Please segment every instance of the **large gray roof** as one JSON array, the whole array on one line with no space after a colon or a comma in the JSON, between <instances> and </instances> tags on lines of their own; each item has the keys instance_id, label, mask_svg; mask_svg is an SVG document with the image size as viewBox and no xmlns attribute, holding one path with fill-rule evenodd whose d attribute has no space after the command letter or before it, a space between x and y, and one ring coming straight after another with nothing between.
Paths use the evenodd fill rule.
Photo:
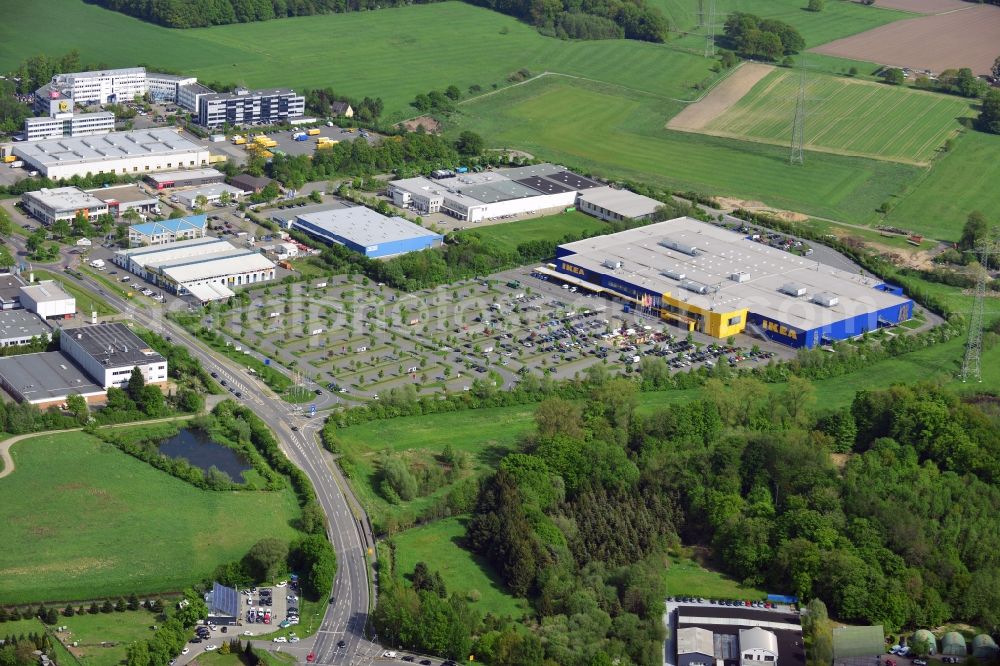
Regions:
<instances>
[{"instance_id":1,"label":"large gray roof","mask_svg":"<svg viewBox=\"0 0 1000 666\"><path fill-rule=\"evenodd\" d=\"M46 167L106 161L149 156L163 156L208 150L183 137L174 130L158 128L123 132L115 132L94 136L56 138L33 142L25 142L14 145L14 153Z\"/></svg>"},{"instance_id":2,"label":"large gray roof","mask_svg":"<svg viewBox=\"0 0 1000 666\"><path fill-rule=\"evenodd\" d=\"M72 336L75 342L89 354L107 367L119 367L128 365L145 364L166 361L163 357L122 323L105 323L64 331L63 335Z\"/></svg>"},{"instance_id":3,"label":"large gray roof","mask_svg":"<svg viewBox=\"0 0 1000 666\"><path fill-rule=\"evenodd\" d=\"M57 351L20 355L0 358L0 375L6 384L30 402L63 398L73 393L82 395L103 394L106 390L93 382L89 376L65 353Z\"/></svg>"},{"instance_id":4,"label":"large gray roof","mask_svg":"<svg viewBox=\"0 0 1000 666\"><path fill-rule=\"evenodd\" d=\"M308 225L365 247L391 242L431 236L440 237L439 235L400 217L387 217L363 206L355 206L349 208L322 211L298 216L293 224L309 231Z\"/></svg>"},{"instance_id":5,"label":"large gray roof","mask_svg":"<svg viewBox=\"0 0 1000 666\"><path fill-rule=\"evenodd\" d=\"M28 337L39 337L51 334L51 328L39 317L35 314L26 310L0 310L0 340L18 339Z\"/></svg>"}]
</instances>

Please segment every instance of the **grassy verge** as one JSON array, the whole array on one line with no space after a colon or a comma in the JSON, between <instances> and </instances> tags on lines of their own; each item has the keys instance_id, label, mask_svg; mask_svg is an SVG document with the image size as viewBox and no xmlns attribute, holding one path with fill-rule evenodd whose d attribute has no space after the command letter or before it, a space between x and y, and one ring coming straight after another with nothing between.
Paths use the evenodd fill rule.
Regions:
<instances>
[{"instance_id":1,"label":"grassy verge","mask_svg":"<svg viewBox=\"0 0 1000 666\"><path fill-rule=\"evenodd\" d=\"M76 299L77 312L82 316L89 317L91 312L97 312L98 316L109 316L119 313L116 309L98 296L78 286L62 275L58 275L45 270L35 269L33 272L37 280L54 280L69 294Z\"/></svg>"},{"instance_id":2,"label":"grassy verge","mask_svg":"<svg viewBox=\"0 0 1000 666\"><path fill-rule=\"evenodd\" d=\"M300 514L293 492L213 492L199 490L117 450L114 446L82 433L33 437L14 445L11 452L17 469L0 484L0 522L6 526L7 547L0 551L0 571L4 603L28 603L51 600L86 599L178 590L209 575L218 564L242 557L254 542L267 536L290 540L296 533L289 524Z\"/></svg>"},{"instance_id":3,"label":"grassy verge","mask_svg":"<svg viewBox=\"0 0 1000 666\"><path fill-rule=\"evenodd\" d=\"M576 211L537 218L479 227L474 226L459 233L459 235L478 235L485 239L493 241L507 250L515 251L518 245L525 242L542 240L559 242L567 236L577 236L589 233L607 233L608 224L581 212Z\"/></svg>"},{"instance_id":4,"label":"grassy verge","mask_svg":"<svg viewBox=\"0 0 1000 666\"><path fill-rule=\"evenodd\" d=\"M90 614L78 614L71 617L61 617L58 624L67 626L67 632L60 634L60 638L68 642L79 641L77 649L80 663L84 666L116 666L125 660L127 646L134 641L151 637L153 633L151 627L158 623L157 616L149 611L139 610L122 612Z\"/></svg>"},{"instance_id":5,"label":"grassy verge","mask_svg":"<svg viewBox=\"0 0 1000 666\"><path fill-rule=\"evenodd\" d=\"M395 564L400 574L407 576L411 574L417 562L425 562L431 570L440 572L449 593L457 593L465 597L473 608L484 614L488 613L520 619L529 609L526 600L515 597L508 592L497 574L485 560L460 545L465 533L466 517L452 517L402 532L393 538L396 545Z\"/></svg>"},{"instance_id":6,"label":"grassy verge","mask_svg":"<svg viewBox=\"0 0 1000 666\"><path fill-rule=\"evenodd\" d=\"M689 553L671 555L669 565L664 572L668 596L690 596L719 599L745 599L758 600L766 597L766 592L753 588L747 587L719 573L706 568L693 559Z\"/></svg>"}]
</instances>

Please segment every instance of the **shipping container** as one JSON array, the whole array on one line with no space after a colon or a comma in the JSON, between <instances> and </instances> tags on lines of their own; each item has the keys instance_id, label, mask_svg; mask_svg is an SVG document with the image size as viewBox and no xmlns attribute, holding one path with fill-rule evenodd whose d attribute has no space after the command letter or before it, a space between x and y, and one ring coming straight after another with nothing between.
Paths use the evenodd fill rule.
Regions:
<instances>
[{"instance_id":1,"label":"shipping container","mask_svg":"<svg viewBox=\"0 0 1000 666\"><path fill-rule=\"evenodd\" d=\"M308 135L311 136L318 136L321 132L322 131L318 128L312 128L308 130L307 131Z\"/></svg>"}]
</instances>

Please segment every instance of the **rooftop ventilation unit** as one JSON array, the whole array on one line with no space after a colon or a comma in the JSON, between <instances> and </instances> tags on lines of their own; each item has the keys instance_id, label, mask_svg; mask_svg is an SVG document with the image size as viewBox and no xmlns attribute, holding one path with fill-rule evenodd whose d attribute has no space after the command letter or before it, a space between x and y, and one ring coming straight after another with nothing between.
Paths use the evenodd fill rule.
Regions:
<instances>
[{"instance_id":1,"label":"rooftop ventilation unit","mask_svg":"<svg viewBox=\"0 0 1000 666\"><path fill-rule=\"evenodd\" d=\"M838 305L839 301L839 297L833 294L826 292L822 292L814 295L811 299L813 303L826 307L832 307Z\"/></svg>"},{"instance_id":2,"label":"rooftop ventilation unit","mask_svg":"<svg viewBox=\"0 0 1000 666\"><path fill-rule=\"evenodd\" d=\"M700 250L696 247L667 238L660 241L658 244L665 248L674 250L690 256L697 256Z\"/></svg>"},{"instance_id":3,"label":"rooftop ventilation unit","mask_svg":"<svg viewBox=\"0 0 1000 666\"><path fill-rule=\"evenodd\" d=\"M699 294L707 294L716 291L716 288L710 286L693 280L684 280L680 286L689 291Z\"/></svg>"},{"instance_id":4,"label":"rooftop ventilation unit","mask_svg":"<svg viewBox=\"0 0 1000 666\"><path fill-rule=\"evenodd\" d=\"M686 274L680 271L676 270L666 270L662 272L663 276L679 281L686 279Z\"/></svg>"},{"instance_id":5,"label":"rooftop ventilation unit","mask_svg":"<svg viewBox=\"0 0 1000 666\"><path fill-rule=\"evenodd\" d=\"M730 279L735 282L739 283L748 282L750 279L750 274L746 272L735 272L730 275Z\"/></svg>"},{"instance_id":6,"label":"rooftop ventilation unit","mask_svg":"<svg viewBox=\"0 0 1000 666\"><path fill-rule=\"evenodd\" d=\"M609 269L614 270L620 269L623 267L623 263L619 260L607 259L603 261L603 266Z\"/></svg>"},{"instance_id":7,"label":"rooftop ventilation unit","mask_svg":"<svg viewBox=\"0 0 1000 666\"><path fill-rule=\"evenodd\" d=\"M806 288L796 283L786 283L780 287L779 292L795 297L800 297L806 294Z\"/></svg>"}]
</instances>

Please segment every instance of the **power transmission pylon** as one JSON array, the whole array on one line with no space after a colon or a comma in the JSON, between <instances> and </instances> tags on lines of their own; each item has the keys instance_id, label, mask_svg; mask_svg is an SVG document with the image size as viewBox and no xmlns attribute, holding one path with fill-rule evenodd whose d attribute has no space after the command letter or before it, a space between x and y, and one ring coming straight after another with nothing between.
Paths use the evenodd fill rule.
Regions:
<instances>
[{"instance_id":1,"label":"power transmission pylon","mask_svg":"<svg viewBox=\"0 0 1000 666\"><path fill-rule=\"evenodd\" d=\"M702 0L702 18L703 24L706 29L705 57L714 57L716 53L715 35L716 5L716 0Z\"/></svg>"},{"instance_id":2,"label":"power transmission pylon","mask_svg":"<svg viewBox=\"0 0 1000 666\"><path fill-rule=\"evenodd\" d=\"M976 284L968 335L961 375L961 379L963 383L971 379L982 382L980 363L982 340L986 286L991 257L1000 254L1000 250L995 243L982 242L977 247L976 251L981 265Z\"/></svg>"},{"instance_id":3,"label":"power transmission pylon","mask_svg":"<svg viewBox=\"0 0 1000 666\"><path fill-rule=\"evenodd\" d=\"M799 69L799 89L797 95L790 150L790 163L794 165L804 165L804 142L806 107L806 70L803 56Z\"/></svg>"}]
</instances>

